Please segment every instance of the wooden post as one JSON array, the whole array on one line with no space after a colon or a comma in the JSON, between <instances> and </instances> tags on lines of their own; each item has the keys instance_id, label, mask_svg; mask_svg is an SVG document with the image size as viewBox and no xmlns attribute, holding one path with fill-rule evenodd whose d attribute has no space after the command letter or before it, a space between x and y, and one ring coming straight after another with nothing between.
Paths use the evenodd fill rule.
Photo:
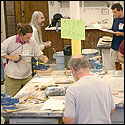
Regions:
<instances>
[{"instance_id":1,"label":"wooden post","mask_svg":"<svg viewBox=\"0 0 125 125\"><path fill-rule=\"evenodd\" d=\"M80 10L79 1L69 1L70 3L70 18L73 19L80 19ZM75 55L81 55L81 40L76 40L72 39L71 41L72 49L72 53L73 57Z\"/></svg>"}]
</instances>

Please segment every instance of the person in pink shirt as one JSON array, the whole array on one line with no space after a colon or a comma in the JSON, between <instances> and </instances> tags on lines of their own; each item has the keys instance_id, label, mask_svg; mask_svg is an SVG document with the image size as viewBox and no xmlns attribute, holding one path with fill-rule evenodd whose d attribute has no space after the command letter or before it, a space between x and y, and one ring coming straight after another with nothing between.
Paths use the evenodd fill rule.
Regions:
<instances>
[{"instance_id":1,"label":"person in pink shirt","mask_svg":"<svg viewBox=\"0 0 125 125\"><path fill-rule=\"evenodd\" d=\"M43 55L43 53L40 48L39 46L34 39L30 38L32 37L33 30L30 24L25 24L18 27L19 32L18 35L15 35L8 38L3 42L2 41L1 48L1 57L5 58L9 60L7 64L6 63L5 72L5 91L8 95L13 96L15 96L23 86L29 82L32 78L32 70L31 63L24 63L27 62L31 62L31 55L33 56L37 56L39 60L45 62L43 63L47 63L48 59L47 56Z\"/></svg>"}]
</instances>

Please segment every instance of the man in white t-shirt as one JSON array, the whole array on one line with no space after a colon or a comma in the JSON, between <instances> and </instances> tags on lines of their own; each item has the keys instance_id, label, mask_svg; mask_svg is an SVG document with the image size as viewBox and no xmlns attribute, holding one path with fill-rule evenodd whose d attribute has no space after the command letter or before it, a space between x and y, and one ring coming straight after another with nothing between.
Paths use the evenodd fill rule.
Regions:
<instances>
[{"instance_id":1,"label":"man in white t-shirt","mask_svg":"<svg viewBox=\"0 0 125 125\"><path fill-rule=\"evenodd\" d=\"M27 62L31 62L31 57L29 56L38 56L40 61L42 61L45 63L47 63L48 59L47 56L43 55L43 53L38 45L35 40L31 38L33 30L31 26L32 25L26 24L23 25L18 27L19 30L19 34L17 35L12 36L6 39L1 45L1 56L9 60L7 64L6 63L5 72L5 92L9 95L14 96L30 79L31 81L32 75L32 70L31 63L25 63ZM24 56L19 56L22 55Z\"/></svg>"},{"instance_id":2,"label":"man in white t-shirt","mask_svg":"<svg viewBox=\"0 0 125 125\"><path fill-rule=\"evenodd\" d=\"M66 103L64 113L63 122L66 124L111 124L110 115L112 115L115 111L115 106L111 90L110 88L104 79L95 77L94 76L89 74L89 64L88 57L80 55L79 55L72 57L69 61L68 65L71 70L74 77L77 82L73 85L68 88L66 92Z\"/></svg>"}]
</instances>

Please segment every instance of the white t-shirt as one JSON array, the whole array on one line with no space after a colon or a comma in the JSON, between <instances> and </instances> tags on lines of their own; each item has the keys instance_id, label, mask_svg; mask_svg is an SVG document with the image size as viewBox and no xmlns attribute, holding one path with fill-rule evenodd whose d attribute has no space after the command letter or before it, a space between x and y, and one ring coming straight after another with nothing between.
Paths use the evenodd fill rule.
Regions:
<instances>
[{"instance_id":1,"label":"white t-shirt","mask_svg":"<svg viewBox=\"0 0 125 125\"><path fill-rule=\"evenodd\" d=\"M44 44L40 42L38 35L38 32L36 28L32 25L31 24L33 31L32 38L35 39L39 46L40 46L41 50L45 49L44 48Z\"/></svg>"},{"instance_id":2,"label":"white t-shirt","mask_svg":"<svg viewBox=\"0 0 125 125\"><path fill-rule=\"evenodd\" d=\"M75 119L75 124L111 124L110 115L111 110L115 108L115 106L111 90L110 88L104 80L100 78L96 78L96 77L90 75L82 78L73 85L68 88L66 92L66 104L65 108L64 117L74 117Z\"/></svg>"},{"instance_id":3,"label":"white t-shirt","mask_svg":"<svg viewBox=\"0 0 125 125\"><path fill-rule=\"evenodd\" d=\"M6 54L10 53L12 54L9 55L15 55L13 54L18 53L20 55L25 55L23 54L28 55L39 56L43 53L38 45L35 40L31 38L29 41L30 42L23 45L20 44L22 43L16 42L16 35L11 37L10 37L4 41L1 45L1 56L8 55ZM28 76L32 74L32 68L31 63L24 63L27 62L31 62L31 57L22 57L22 59L17 63L13 62L15 61L9 60L9 61L5 68L5 72L7 76L12 78L19 79L27 78ZM14 50L16 50L12 53L11 52ZM14 49L18 48L17 50Z\"/></svg>"}]
</instances>

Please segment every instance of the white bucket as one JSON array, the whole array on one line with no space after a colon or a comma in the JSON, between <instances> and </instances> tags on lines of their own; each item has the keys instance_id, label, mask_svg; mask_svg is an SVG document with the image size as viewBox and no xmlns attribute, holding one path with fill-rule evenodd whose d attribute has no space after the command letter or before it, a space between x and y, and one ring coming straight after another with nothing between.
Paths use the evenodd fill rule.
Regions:
<instances>
[{"instance_id":1,"label":"white bucket","mask_svg":"<svg viewBox=\"0 0 125 125\"><path fill-rule=\"evenodd\" d=\"M61 52L57 52L57 54L53 54L53 58L57 59L56 60L57 70L64 70L64 66L65 68L64 63L64 56L63 51L59 51Z\"/></svg>"},{"instance_id":2,"label":"white bucket","mask_svg":"<svg viewBox=\"0 0 125 125\"><path fill-rule=\"evenodd\" d=\"M84 55L90 58L91 58L98 55L98 50L96 49L82 49L82 55Z\"/></svg>"}]
</instances>

